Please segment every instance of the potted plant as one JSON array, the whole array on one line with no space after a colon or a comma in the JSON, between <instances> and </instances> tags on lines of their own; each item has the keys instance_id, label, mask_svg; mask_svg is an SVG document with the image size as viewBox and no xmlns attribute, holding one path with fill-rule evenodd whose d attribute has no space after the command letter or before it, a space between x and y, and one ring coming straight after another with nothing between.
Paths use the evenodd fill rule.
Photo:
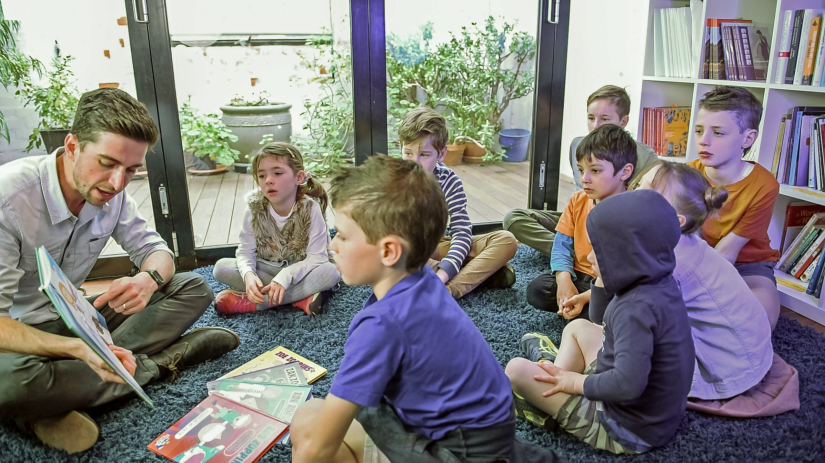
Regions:
<instances>
[{"instance_id":1,"label":"potted plant","mask_svg":"<svg viewBox=\"0 0 825 463\"><path fill-rule=\"evenodd\" d=\"M32 72L36 72L38 77L42 77L43 65L39 60L21 53L17 48L14 35L19 31L20 23L15 20L6 20L0 3L0 83L6 88L11 85L17 87L24 78L28 78ZM10 142L9 130L2 112L0 112L0 137Z\"/></svg>"},{"instance_id":2,"label":"potted plant","mask_svg":"<svg viewBox=\"0 0 825 463\"><path fill-rule=\"evenodd\" d=\"M182 106L179 112L182 145L185 152L192 152L193 160L200 159L206 168L190 167L189 172L196 175L208 175L224 172L228 166L232 166L239 157L239 152L229 146L230 142L237 141L237 137L227 128L216 114L204 114L196 112L190 107L191 96Z\"/></svg>"},{"instance_id":3,"label":"potted plant","mask_svg":"<svg viewBox=\"0 0 825 463\"><path fill-rule=\"evenodd\" d=\"M305 99L302 114L306 121L303 127L307 135L295 136L295 143L304 155L304 167L317 178L326 176L345 164L354 153L354 145L351 139L354 129L352 90L352 62L350 53L346 47L336 47L329 38L312 38L307 40L307 45L314 49L311 53L296 51L300 58L299 70L311 72L308 82L319 87L321 96L315 100ZM302 77L293 76L292 81L297 83L306 79Z\"/></svg>"},{"instance_id":4,"label":"potted plant","mask_svg":"<svg viewBox=\"0 0 825 463\"><path fill-rule=\"evenodd\" d=\"M51 152L63 145L66 136L70 130L73 118L77 109L79 94L75 86L73 73L69 68L69 64L73 58L69 56L58 56L53 58L50 69L45 72L46 85L42 86L34 82L30 75L22 76L18 83L15 95L26 105L33 104L40 120L29 136L29 142L26 148L27 152L45 145L46 152Z\"/></svg>"},{"instance_id":5,"label":"potted plant","mask_svg":"<svg viewBox=\"0 0 825 463\"><path fill-rule=\"evenodd\" d=\"M293 105L276 102L271 102L266 91L244 97L237 94L227 106L221 106L223 124L230 129L237 139L229 142L229 146L240 152L240 158L235 167L236 171L245 173L252 157L259 148L259 142L264 135L271 135L273 141L291 142L292 129L290 109Z\"/></svg>"},{"instance_id":6,"label":"potted plant","mask_svg":"<svg viewBox=\"0 0 825 463\"><path fill-rule=\"evenodd\" d=\"M463 27L458 35L451 33L451 40L439 47L440 62L442 67L444 99L447 109L446 116L460 134L472 139L473 143L467 145L464 155L465 161L482 148L487 150L482 159L486 162L500 162L503 156L500 150L494 147L495 136L501 128L501 117L512 100L528 95L533 91L534 77L530 63L535 57L536 44L534 38L525 32L515 31L515 24L504 22L499 29L494 18L489 15L482 30L475 22L471 28Z\"/></svg>"}]
</instances>

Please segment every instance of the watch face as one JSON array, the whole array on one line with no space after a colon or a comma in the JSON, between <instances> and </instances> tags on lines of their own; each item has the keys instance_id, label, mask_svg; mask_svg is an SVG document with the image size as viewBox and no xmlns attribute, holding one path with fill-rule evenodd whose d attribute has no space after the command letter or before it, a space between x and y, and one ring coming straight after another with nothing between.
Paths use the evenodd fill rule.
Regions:
<instances>
[{"instance_id":1,"label":"watch face","mask_svg":"<svg viewBox=\"0 0 825 463\"><path fill-rule=\"evenodd\" d=\"M147 269L146 272L154 279L158 286L161 286L164 282L163 278L161 276L156 270L152 269Z\"/></svg>"}]
</instances>

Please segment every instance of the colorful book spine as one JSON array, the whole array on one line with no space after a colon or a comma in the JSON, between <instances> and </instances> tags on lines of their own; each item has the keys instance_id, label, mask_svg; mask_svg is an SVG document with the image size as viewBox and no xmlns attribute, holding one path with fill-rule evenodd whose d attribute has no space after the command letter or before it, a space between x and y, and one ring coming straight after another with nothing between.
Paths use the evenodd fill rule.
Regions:
<instances>
[{"instance_id":1,"label":"colorful book spine","mask_svg":"<svg viewBox=\"0 0 825 463\"><path fill-rule=\"evenodd\" d=\"M801 85L812 85L814 70L814 66L818 48L821 28L822 26L822 15L820 14L813 17L808 37L801 81Z\"/></svg>"},{"instance_id":2,"label":"colorful book spine","mask_svg":"<svg viewBox=\"0 0 825 463\"><path fill-rule=\"evenodd\" d=\"M777 52L776 67L774 83L779 84L783 84L785 80L785 75L788 65L790 50L790 40L793 26L794 10L786 10L783 17L781 37L779 49Z\"/></svg>"},{"instance_id":3,"label":"colorful book spine","mask_svg":"<svg viewBox=\"0 0 825 463\"><path fill-rule=\"evenodd\" d=\"M782 115L781 118L779 129L777 137L773 161L771 171L773 176L776 177L780 159L781 157L781 149L784 136L787 115Z\"/></svg>"},{"instance_id":4,"label":"colorful book spine","mask_svg":"<svg viewBox=\"0 0 825 463\"><path fill-rule=\"evenodd\" d=\"M802 32L805 10L796 10L794 13L794 20L789 50L789 54L784 81L785 84L793 84L800 44L800 39Z\"/></svg>"},{"instance_id":5,"label":"colorful book spine","mask_svg":"<svg viewBox=\"0 0 825 463\"><path fill-rule=\"evenodd\" d=\"M793 82L794 85L801 85L807 48L812 21L814 17L814 9L804 9L802 28L800 32L800 37L798 41L798 45L796 65Z\"/></svg>"}]
</instances>

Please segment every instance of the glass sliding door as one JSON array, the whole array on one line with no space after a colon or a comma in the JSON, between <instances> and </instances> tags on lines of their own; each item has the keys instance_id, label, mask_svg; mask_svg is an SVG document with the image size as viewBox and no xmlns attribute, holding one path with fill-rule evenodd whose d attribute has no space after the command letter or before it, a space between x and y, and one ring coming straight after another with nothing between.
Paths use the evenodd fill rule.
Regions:
<instances>
[{"instance_id":1,"label":"glass sliding door","mask_svg":"<svg viewBox=\"0 0 825 463\"><path fill-rule=\"evenodd\" d=\"M401 148L397 133L401 118L409 109L422 104L432 107L447 118L450 134L446 163L462 180L468 199L468 212L473 223L499 222L510 209L527 208L533 156L531 137L534 124L534 103L536 75L537 29L540 5L536 0L491 1L480 4L473 0L403 2L398 0L385 0L387 81L388 109L387 126L390 154L401 155Z\"/></svg>"}]
</instances>

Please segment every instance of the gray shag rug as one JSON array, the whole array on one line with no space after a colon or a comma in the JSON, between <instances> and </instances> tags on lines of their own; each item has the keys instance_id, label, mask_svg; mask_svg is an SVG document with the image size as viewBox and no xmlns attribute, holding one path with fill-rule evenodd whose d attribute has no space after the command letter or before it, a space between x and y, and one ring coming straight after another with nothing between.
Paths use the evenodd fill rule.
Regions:
<instances>
[{"instance_id":1,"label":"gray shag rug","mask_svg":"<svg viewBox=\"0 0 825 463\"><path fill-rule=\"evenodd\" d=\"M82 454L73 456L41 445L33 436L24 434L12 423L0 424L0 462L100 461L105 462L168 461L146 449L149 443L206 397L205 383L270 349L282 345L326 367L328 374L315 383L313 395L325 397L340 364L349 323L370 293L369 287L342 287L325 304L325 313L311 318L298 310L274 310L261 313L221 317L211 307L195 326L223 326L240 334L242 344L238 349L219 359L186 371L177 382L150 385L145 389L157 406L152 410L138 398L126 399L89 411L101 428L101 438L93 448ZM594 450L563 432L547 434L520 420L517 433L528 440L549 448L573 462L617 461L656 462L723 461L728 462L825 461L825 339L824 335L782 316L774 332L773 343L776 352L799 371L801 409L774 417L747 420L723 418L687 412L674 439L667 445L642 455L617 457L608 453ZM526 285L549 265L548 259L531 249L521 245L512 263L518 278L514 287L504 290L480 290L458 301L484 335L502 366L519 354L518 341L524 332L543 331L559 341L564 324L556 315L537 311L526 304L525 293ZM276 446L260 460L264 462L291 462L291 447ZM212 279L212 266L195 270L206 277L216 293L224 287Z\"/></svg>"}]
</instances>

